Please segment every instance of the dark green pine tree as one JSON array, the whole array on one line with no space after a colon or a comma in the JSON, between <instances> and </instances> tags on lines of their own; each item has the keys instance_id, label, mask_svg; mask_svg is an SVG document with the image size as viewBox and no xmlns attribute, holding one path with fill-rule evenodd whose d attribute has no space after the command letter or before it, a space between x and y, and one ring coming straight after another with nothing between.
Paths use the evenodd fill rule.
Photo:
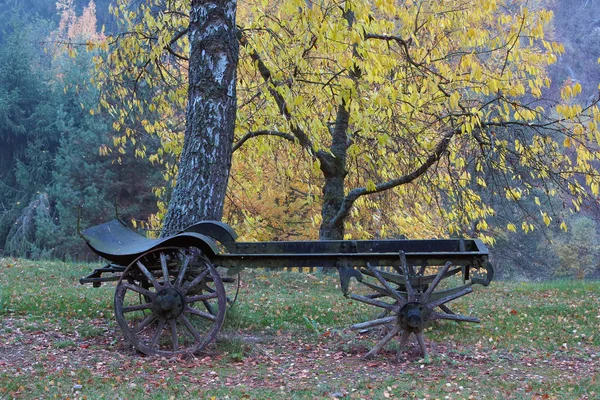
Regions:
<instances>
[{"instance_id":1,"label":"dark green pine tree","mask_svg":"<svg viewBox=\"0 0 600 400\"><path fill-rule=\"evenodd\" d=\"M159 186L162 180L160 168L153 166L145 159L136 158L132 148L120 156L120 162L116 162L115 156L100 155L99 149L103 144L110 145L112 138L112 121L108 115L90 114L89 110L97 106L99 92L92 86L87 84L93 71L91 59L93 54L80 52L74 59L64 55L55 60L55 68L60 71L61 80L56 83L54 92L59 104L57 109L60 116L61 126L60 146L56 155L51 186L48 192L54 205L56 228L53 237L60 237L59 241L51 245L54 255L62 257L68 254L74 257L80 256L84 250L84 242L76 233L78 216L77 207L81 206L81 226L85 227L107 221L115 217L115 199L119 210L119 216L125 220L132 218L145 219L152 213L156 212L156 200L152 192L152 187ZM150 139L145 144L150 148L159 146ZM52 244L49 237L46 245Z\"/></svg>"},{"instance_id":2,"label":"dark green pine tree","mask_svg":"<svg viewBox=\"0 0 600 400\"><path fill-rule=\"evenodd\" d=\"M31 257L78 257L85 251L84 241L77 235L77 206L82 205L82 227L102 222L115 217L115 196L123 219L146 219L148 215L156 211L156 200L152 193L152 188L162 183L161 170L144 159L137 159L132 148L120 157L121 161L117 163L114 157L100 155L99 147L112 141L112 120L106 115L91 115L89 110L97 106L98 94L95 88L89 84L93 71L92 54L81 51L74 59L58 49L54 54L44 52L43 45L52 50L49 24L40 20L34 24L28 23L30 16L14 16L10 24L0 23L0 27L4 32L0 41L0 249L9 254ZM150 149L158 147L156 138L150 138L143 144Z\"/></svg>"},{"instance_id":3,"label":"dark green pine tree","mask_svg":"<svg viewBox=\"0 0 600 400\"><path fill-rule=\"evenodd\" d=\"M58 147L58 134L52 97L48 82L48 56L43 53L40 44L48 31L48 25L41 21L31 25L22 24L22 18L12 15L10 24L4 26L3 40L0 44L0 248L14 227L14 222L37 192L42 192L50 182L53 168L53 157Z\"/></svg>"}]
</instances>

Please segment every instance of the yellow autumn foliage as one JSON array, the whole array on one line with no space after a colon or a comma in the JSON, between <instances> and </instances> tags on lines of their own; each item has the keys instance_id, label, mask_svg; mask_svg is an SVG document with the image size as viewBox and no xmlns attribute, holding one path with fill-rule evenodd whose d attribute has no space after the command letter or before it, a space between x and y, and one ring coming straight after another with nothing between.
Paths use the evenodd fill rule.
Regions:
<instances>
[{"instance_id":1,"label":"yellow autumn foliage","mask_svg":"<svg viewBox=\"0 0 600 400\"><path fill-rule=\"evenodd\" d=\"M345 143L344 158L346 200L352 207L344 217L345 238L365 238L399 236L420 237L467 234L485 237L489 217L494 215L493 198L524 201L541 189L548 196L565 195L577 210L584 199L598 193L598 122L600 114L596 104L584 109L572 99L582 90L577 83L565 85L560 93L564 102L549 110L539 100L550 83L546 70L564 49L544 36L553 14L537 6L529 10L527 1L479 0L449 1L373 1L249 0L238 3L238 22L242 42L238 73L238 109L236 133L238 140L257 132L265 133L247 140L234 154L227 217L250 239L286 238L315 238L322 219L323 160L334 154L336 120L341 110L350 115L343 136ZM156 192L163 197L175 176L172 156L179 153L182 140L187 40L185 34L188 1L143 0L135 10L122 0L113 9L128 33L113 38L111 51L98 60L98 85L110 91L103 100L105 110L114 116L118 133L113 144L118 147L138 136L157 135L163 145L156 154L140 152L163 166L167 185ZM512 222L507 229L533 230L533 221ZM540 220L548 226L553 220L538 202ZM151 113L141 124L135 115ZM105 83L117 76L111 87ZM152 222L160 223L161 213Z\"/></svg>"}]
</instances>

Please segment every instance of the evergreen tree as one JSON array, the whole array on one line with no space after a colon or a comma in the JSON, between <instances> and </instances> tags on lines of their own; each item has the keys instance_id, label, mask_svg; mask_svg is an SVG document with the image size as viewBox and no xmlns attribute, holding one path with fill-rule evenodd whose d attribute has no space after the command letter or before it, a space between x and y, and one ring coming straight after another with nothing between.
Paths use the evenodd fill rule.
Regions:
<instances>
[{"instance_id":1,"label":"evergreen tree","mask_svg":"<svg viewBox=\"0 0 600 400\"><path fill-rule=\"evenodd\" d=\"M159 171L146 160L136 158L132 150L117 159L99 154L99 149L111 139L112 127L107 115L99 115L89 111L97 108L98 92L94 87L85 84L91 79L93 53L67 51L69 44L101 38L97 33L94 2L77 18L74 2L66 1L58 28L51 35L48 23L32 25L27 23L26 17L15 18L0 47L0 247L5 253L35 258L44 257L80 257L85 250L84 242L77 234L78 215L77 206L83 205L81 227L106 221L115 215L114 207L115 195L123 218L145 219L156 207L152 189L162 178Z\"/></svg>"},{"instance_id":2,"label":"evergreen tree","mask_svg":"<svg viewBox=\"0 0 600 400\"><path fill-rule=\"evenodd\" d=\"M155 210L155 200L151 188L161 180L160 172L145 160L137 159L133 150L118 158L100 154L99 149L111 140L112 127L107 115L92 112L98 105L98 90L89 84L92 72L92 59L95 53L79 52L70 55L60 43L84 42L90 40L102 40L102 36L97 31L93 1L78 18L70 0L62 3L63 12L59 29L51 35L59 44L55 49L53 68L55 79L53 90L58 103L57 109L61 127L60 145L55 159L52 184L48 191L54 204L54 211L58 241L49 240L45 245L52 248L53 254L62 258L66 255L76 256L84 251L84 244L76 231L78 222L84 227L111 219L115 216L114 203L116 200L122 219L144 219ZM78 221L78 205L82 206L82 220Z\"/></svg>"},{"instance_id":3,"label":"evergreen tree","mask_svg":"<svg viewBox=\"0 0 600 400\"><path fill-rule=\"evenodd\" d=\"M23 209L32 199L35 193L44 191L50 180L54 154L58 145L58 132L55 123L55 114L52 97L47 80L48 64L40 45L49 25L40 20L35 26L24 24L22 18L13 15L0 48L0 197L1 201L0 228L0 244L4 243L13 224Z\"/></svg>"}]
</instances>

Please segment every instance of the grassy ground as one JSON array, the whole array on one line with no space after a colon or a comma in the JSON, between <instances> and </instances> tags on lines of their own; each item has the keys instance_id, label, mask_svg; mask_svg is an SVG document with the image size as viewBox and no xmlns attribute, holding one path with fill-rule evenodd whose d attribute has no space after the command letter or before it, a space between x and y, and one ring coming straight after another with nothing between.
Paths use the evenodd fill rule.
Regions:
<instances>
[{"instance_id":1,"label":"grassy ground","mask_svg":"<svg viewBox=\"0 0 600 400\"><path fill-rule=\"evenodd\" d=\"M244 272L239 301L229 312L220 337L205 353L194 358L166 359L145 357L135 353L124 341L114 321L112 309L113 286L106 285L96 289L78 284L78 280L95 266L0 258L0 399L19 398L150 398L310 399L315 398L544 399L600 399L600 282L495 283L453 303L453 308L463 314L480 316L482 324L458 324L446 321L432 325L426 334L426 342L433 355L427 363L421 358L416 345L412 343L402 362L396 362L394 346L390 346L375 359L367 361L360 358L378 339L376 333L361 335L343 329L374 314L370 308L347 299L340 294L336 277L293 273Z\"/></svg>"}]
</instances>

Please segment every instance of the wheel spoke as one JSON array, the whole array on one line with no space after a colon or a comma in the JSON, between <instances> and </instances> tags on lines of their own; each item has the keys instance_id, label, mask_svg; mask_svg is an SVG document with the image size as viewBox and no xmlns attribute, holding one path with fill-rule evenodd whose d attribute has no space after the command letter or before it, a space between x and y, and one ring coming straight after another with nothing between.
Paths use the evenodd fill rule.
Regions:
<instances>
[{"instance_id":1,"label":"wheel spoke","mask_svg":"<svg viewBox=\"0 0 600 400\"><path fill-rule=\"evenodd\" d=\"M186 283L182 288L182 291L184 295L193 287L199 284L207 275L209 271L206 267L199 275L190 282Z\"/></svg>"},{"instance_id":2,"label":"wheel spoke","mask_svg":"<svg viewBox=\"0 0 600 400\"><path fill-rule=\"evenodd\" d=\"M431 310L436 307L463 296L472 292L473 290L470 286L470 285L454 293L436 300L430 302L425 305Z\"/></svg>"},{"instance_id":3,"label":"wheel spoke","mask_svg":"<svg viewBox=\"0 0 600 400\"><path fill-rule=\"evenodd\" d=\"M203 341L202 335L198 332L196 328L192 325L188 318L183 314L182 313L179 317L179 318L187 329L198 343L202 343Z\"/></svg>"},{"instance_id":4,"label":"wheel spoke","mask_svg":"<svg viewBox=\"0 0 600 400\"><path fill-rule=\"evenodd\" d=\"M383 310L377 317L376 319L381 319L389 315L391 311L389 310Z\"/></svg>"},{"instance_id":5,"label":"wheel spoke","mask_svg":"<svg viewBox=\"0 0 600 400\"><path fill-rule=\"evenodd\" d=\"M203 302L207 300L217 298L218 296L219 295L215 292L210 292L212 293L203 294L195 296L186 297L185 300L186 303L192 303L196 302L203 301Z\"/></svg>"},{"instance_id":6,"label":"wheel spoke","mask_svg":"<svg viewBox=\"0 0 600 400\"><path fill-rule=\"evenodd\" d=\"M167 262L166 255L164 252L160 252L160 259L161 267L163 275L163 285L166 287L171 287L171 283L169 278L169 274Z\"/></svg>"},{"instance_id":7,"label":"wheel spoke","mask_svg":"<svg viewBox=\"0 0 600 400\"><path fill-rule=\"evenodd\" d=\"M150 314L152 315L147 316L143 321L132 329L133 333L138 333L147 326L151 324L158 317L154 314Z\"/></svg>"},{"instance_id":8,"label":"wheel spoke","mask_svg":"<svg viewBox=\"0 0 600 400\"><path fill-rule=\"evenodd\" d=\"M146 289L134 284L126 283L122 283L123 287L132 291L138 293L151 299L154 299L155 295L156 294Z\"/></svg>"},{"instance_id":9,"label":"wheel spoke","mask_svg":"<svg viewBox=\"0 0 600 400\"><path fill-rule=\"evenodd\" d=\"M475 317L461 315L455 314L442 313L436 312L432 312L431 315L431 319L437 320L438 319L443 319L456 321L461 322L465 322L480 323L480 322L479 318Z\"/></svg>"},{"instance_id":10,"label":"wheel spoke","mask_svg":"<svg viewBox=\"0 0 600 400\"><path fill-rule=\"evenodd\" d=\"M184 312L185 312L202 317L202 318L207 319L211 321L216 321L216 316L213 314L202 311L191 307L186 305Z\"/></svg>"},{"instance_id":11,"label":"wheel spoke","mask_svg":"<svg viewBox=\"0 0 600 400\"><path fill-rule=\"evenodd\" d=\"M422 331L416 333L417 340L421 349L422 353L424 357L428 357L428 354L427 349L425 344L423 332Z\"/></svg>"},{"instance_id":12,"label":"wheel spoke","mask_svg":"<svg viewBox=\"0 0 600 400\"><path fill-rule=\"evenodd\" d=\"M135 311L139 311L149 309L153 308L152 307L152 303L144 303L146 304L142 304L131 306L127 306L123 307L123 312L126 313Z\"/></svg>"},{"instance_id":13,"label":"wheel spoke","mask_svg":"<svg viewBox=\"0 0 600 400\"><path fill-rule=\"evenodd\" d=\"M355 324L350 327L351 330L357 330L369 328L376 326L387 324L393 322L397 320L397 316L390 316L392 317L381 318L361 323L359 323Z\"/></svg>"},{"instance_id":14,"label":"wheel spoke","mask_svg":"<svg viewBox=\"0 0 600 400\"><path fill-rule=\"evenodd\" d=\"M175 352L179 351L179 345L177 333L177 326L176 321L173 319L169 321L170 327L171 337L173 349L174 353Z\"/></svg>"},{"instance_id":15,"label":"wheel spoke","mask_svg":"<svg viewBox=\"0 0 600 400\"><path fill-rule=\"evenodd\" d=\"M166 324L166 320L162 319L160 319L158 325L158 326L152 338L151 343L151 347L155 350L158 346L158 342L160 338L160 336Z\"/></svg>"},{"instance_id":16,"label":"wheel spoke","mask_svg":"<svg viewBox=\"0 0 600 400\"><path fill-rule=\"evenodd\" d=\"M378 292L379 297L388 296L389 296L388 291L383 287L376 285L370 283L364 280L360 283L377 292ZM373 295L369 295L369 297L374 298Z\"/></svg>"},{"instance_id":17,"label":"wheel spoke","mask_svg":"<svg viewBox=\"0 0 600 400\"><path fill-rule=\"evenodd\" d=\"M399 346L402 351L407 344L411 333L408 331L403 331L403 332L400 339Z\"/></svg>"},{"instance_id":18,"label":"wheel spoke","mask_svg":"<svg viewBox=\"0 0 600 400\"><path fill-rule=\"evenodd\" d=\"M399 346L396 355L396 359L399 360L401 359L401 355L405 348L407 344L411 334L409 331L404 330L400 338L399 342Z\"/></svg>"},{"instance_id":19,"label":"wheel spoke","mask_svg":"<svg viewBox=\"0 0 600 400\"><path fill-rule=\"evenodd\" d=\"M399 329L398 325L394 325L389 333L374 346L365 356L366 359L369 359L377 355L382 348L396 335L399 333Z\"/></svg>"},{"instance_id":20,"label":"wheel spoke","mask_svg":"<svg viewBox=\"0 0 600 400\"><path fill-rule=\"evenodd\" d=\"M190 258L191 258L189 254L186 254L184 259L183 264L175 282L175 287L180 288L183 282L183 280L190 262Z\"/></svg>"},{"instance_id":21,"label":"wheel spoke","mask_svg":"<svg viewBox=\"0 0 600 400\"><path fill-rule=\"evenodd\" d=\"M434 290L444 277L446 273L451 266L452 265L450 262L446 262L446 263L436 276L433 281L430 285L427 290L424 294L421 299L423 302L427 302L427 301Z\"/></svg>"},{"instance_id":22,"label":"wheel spoke","mask_svg":"<svg viewBox=\"0 0 600 400\"><path fill-rule=\"evenodd\" d=\"M388 297L387 292L385 294L383 293L372 293L365 296L372 299L377 299L385 297ZM372 286L368 284L367 284L366 286ZM376 285L371 285L374 286ZM362 281L361 283L363 283Z\"/></svg>"},{"instance_id":23,"label":"wheel spoke","mask_svg":"<svg viewBox=\"0 0 600 400\"><path fill-rule=\"evenodd\" d=\"M205 301L201 302L203 303L207 311L212 315L216 315L216 313L213 307L209 302Z\"/></svg>"},{"instance_id":24,"label":"wheel spoke","mask_svg":"<svg viewBox=\"0 0 600 400\"><path fill-rule=\"evenodd\" d=\"M401 265L400 266L396 265L392 265L392 267L397 273L398 274L403 274L403 273Z\"/></svg>"},{"instance_id":25,"label":"wheel spoke","mask_svg":"<svg viewBox=\"0 0 600 400\"><path fill-rule=\"evenodd\" d=\"M463 290L467 287L472 286L472 285L471 281L465 285L459 286L449 289L445 290L437 291L431 294L428 300L428 302L432 302L444 297L450 296Z\"/></svg>"},{"instance_id":26,"label":"wheel spoke","mask_svg":"<svg viewBox=\"0 0 600 400\"><path fill-rule=\"evenodd\" d=\"M405 285L407 293L407 298L408 302L412 302L415 301L415 294L410 279L409 274L406 257L404 251L400 251L400 255L402 266L404 277L406 283ZM414 269L412 272L414 276Z\"/></svg>"},{"instance_id":27,"label":"wheel spoke","mask_svg":"<svg viewBox=\"0 0 600 400\"><path fill-rule=\"evenodd\" d=\"M146 267L142 262L138 260L137 263L138 268L139 268L146 277L158 291L162 287L153 275Z\"/></svg>"},{"instance_id":28,"label":"wheel spoke","mask_svg":"<svg viewBox=\"0 0 600 400\"><path fill-rule=\"evenodd\" d=\"M396 312L400 309L398 305L386 303L382 301L380 301L363 296L360 295L350 294L350 298L367 304L386 309L392 311Z\"/></svg>"},{"instance_id":29,"label":"wheel spoke","mask_svg":"<svg viewBox=\"0 0 600 400\"><path fill-rule=\"evenodd\" d=\"M367 267L380 282L388 291L390 296L394 298L402 305L406 303L406 299L405 299L393 288L388 283L375 268L368 263L367 262Z\"/></svg>"},{"instance_id":30,"label":"wheel spoke","mask_svg":"<svg viewBox=\"0 0 600 400\"><path fill-rule=\"evenodd\" d=\"M445 313L450 314L455 314L449 307L443 304L439 306Z\"/></svg>"},{"instance_id":31,"label":"wheel spoke","mask_svg":"<svg viewBox=\"0 0 600 400\"><path fill-rule=\"evenodd\" d=\"M377 270L380 276L387 281L397 285L401 286L405 284L403 275L402 277L400 270L398 273L392 272L388 272L381 270ZM372 271L367 268L363 268L359 271L363 274L376 278Z\"/></svg>"}]
</instances>

